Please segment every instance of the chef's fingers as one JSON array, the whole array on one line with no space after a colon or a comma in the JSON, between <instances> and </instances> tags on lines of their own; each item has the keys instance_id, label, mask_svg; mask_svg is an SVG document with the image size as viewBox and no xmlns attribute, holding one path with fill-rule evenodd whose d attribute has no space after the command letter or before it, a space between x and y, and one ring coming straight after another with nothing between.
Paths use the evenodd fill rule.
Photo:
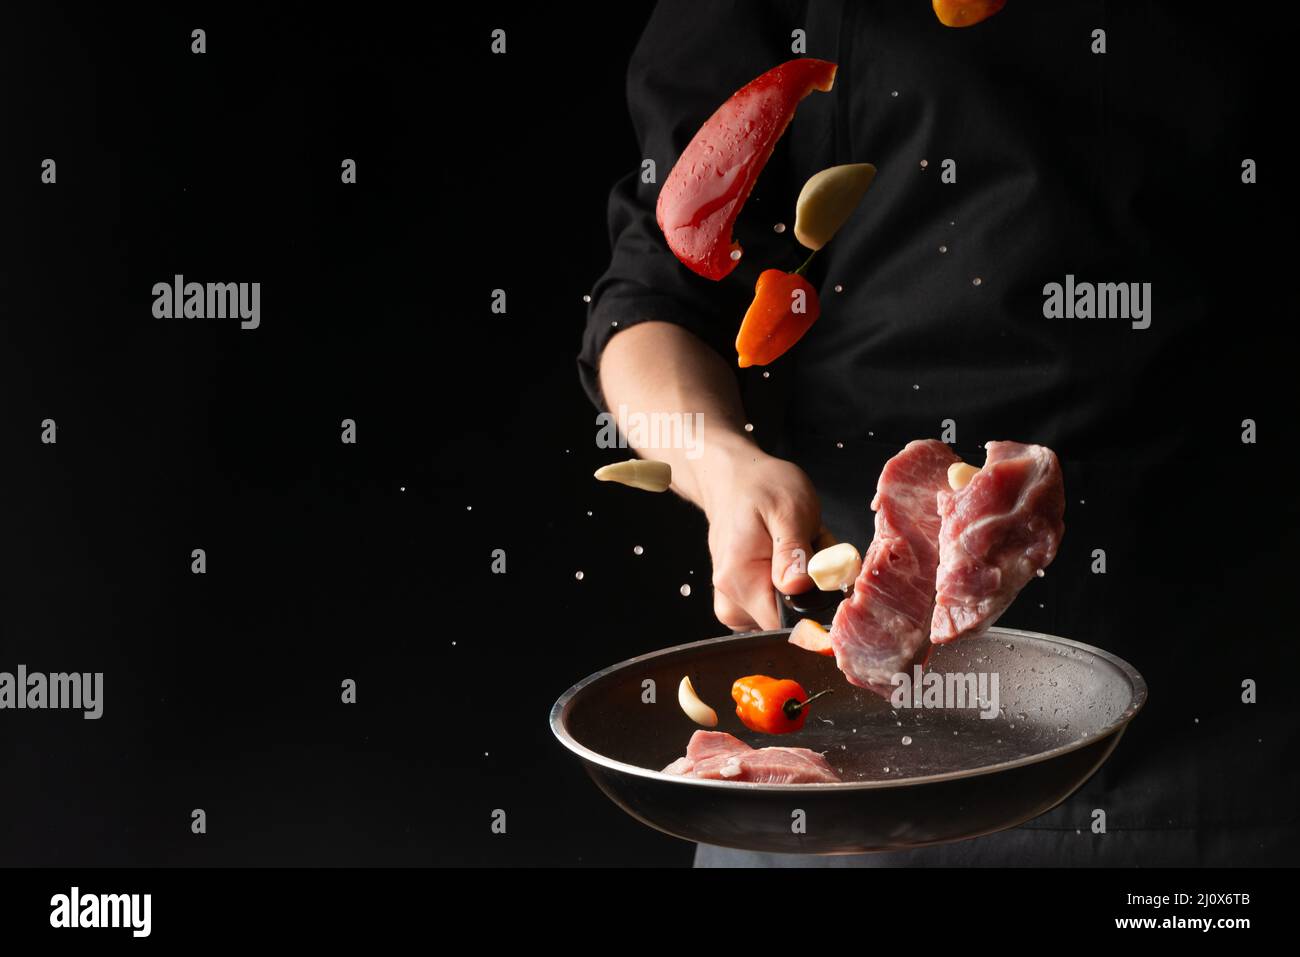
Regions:
<instances>
[{"instance_id":1,"label":"chef's fingers","mask_svg":"<svg viewBox=\"0 0 1300 957\"><path fill-rule=\"evenodd\" d=\"M758 628L767 630L779 627L779 620L770 580L773 545L761 507L749 502L743 502L729 520L710 526L710 549L713 559L713 586L743 610L744 615Z\"/></svg>"},{"instance_id":2,"label":"chef's fingers","mask_svg":"<svg viewBox=\"0 0 1300 957\"><path fill-rule=\"evenodd\" d=\"M807 564L814 551L811 541L821 527L819 503L814 499L790 499L780 503L764 517L772 540L771 584L784 594L797 594L810 590L814 584L807 574Z\"/></svg>"},{"instance_id":3,"label":"chef's fingers","mask_svg":"<svg viewBox=\"0 0 1300 957\"><path fill-rule=\"evenodd\" d=\"M715 596L719 593L740 609L739 615L730 609L731 618L718 617L730 627L735 627L733 621L743 621L758 629L771 630L780 627L779 614L769 579L770 571L770 544L762 532L760 549L746 548L738 541L715 567L714 578Z\"/></svg>"},{"instance_id":4,"label":"chef's fingers","mask_svg":"<svg viewBox=\"0 0 1300 957\"><path fill-rule=\"evenodd\" d=\"M744 608L735 602L722 591L715 587L714 592L714 614L722 624L733 631L742 632L758 630L757 623L745 612Z\"/></svg>"}]
</instances>

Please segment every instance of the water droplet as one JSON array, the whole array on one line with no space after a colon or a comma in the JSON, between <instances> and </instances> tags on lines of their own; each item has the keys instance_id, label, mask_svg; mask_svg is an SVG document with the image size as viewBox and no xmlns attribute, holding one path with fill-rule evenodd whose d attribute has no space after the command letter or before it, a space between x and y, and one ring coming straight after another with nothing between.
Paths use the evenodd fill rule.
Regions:
<instances>
[{"instance_id":1,"label":"water droplet","mask_svg":"<svg viewBox=\"0 0 1300 957\"><path fill-rule=\"evenodd\" d=\"M912 738L909 736L905 736L901 739L903 746L910 746L912 743Z\"/></svg>"},{"instance_id":2,"label":"water droplet","mask_svg":"<svg viewBox=\"0 0 1300 957\"><path fill-rule=\"evenodd\" d=\"M405 492L405 486L400 486L398 491Z\"/></svg>"},{"instance_id":3,"label":"water droplet","mask_svg":"<svg viewBox=\"0 0 1300 957\"><path fill-rule=\"evenodd\" d=\"M1086 504L1085 500L1080 499L1080 505Z\"/></svg>"},{"instance_id":4,"label":"water droplet","mask_svg":"<svg viewBox=\"0 0 1300 957\"><path fill-rule=\"evenodd\" d=\"M949 224L951 226L955 226L955 221L950 221Z\"/></svg>"},{"instance_id":5,"label":"water droplet","mask_svg":"<svg viewBox=\"0 0 1300 957\"><path fill-rule=\"evenodd\" d=\"M680 592L683 597L689 597L691 593L691 588L689 584L683 584L680 588Z\"/></svg>"},{"instance_id":6,"label":"water droplet","mask_svg":"<svg viewBox=\"0 0 1300 957\"><path fill-rule=\"evenodd\" d=\"M1044 570L1040 568L1041 569L1037 569L1035 573L1038 578L1044 578L1045 574Z\"/></svg>"},{"instance_id":7,"label":"water droplet","mask_svg":"<svg viewBox=\"0 0 1300 957\"><path fill-rule=\"evenodd\" d=\"M472 511L472 505L467 505L466 507L466 511Z\"/></svg>"},{"instance_id":8,"label":"water droplet","mask_svg":"<svg viewBox=\"0 0 1300 957\"><path fill-rule=\"evenodd\" d=\"M843 442L836 442L836 448L838 449L842 449L845 447L844 446Z\"/></svg>"},{"instance_id":9,"label":"water droplet","mask_svg":"<svg viewBox=\"0 0 1300 957\"><path fill-rule=\"evenodd\" d=\"M843 289L843 284L836 284L833 288L836 293L842 293Z\"/></svg>"},{"instance_id":10,"label":"water droplet","mask_svg":"<svg viewBox=\"0 0 1300 957\"><path fill-rule=\"evenodd\" d=\"M899 95L899 91L895 90L891 93L892 98L893 97L898 97Z\"/></svg>"},{"instance_id":11,"label":"water droplet","mask_svg":"<svg viewBox=\"0 0 1300 957\"><path fill-rule=\"evenodd\" d=\"M592 517L593 513L593 512L589 510L589 511L585 512L588 517Z\"/></svg>"},{"instance_id":12,"label":"water droplet","mask_svg":"<svg viewBox=\"0 0 1300 957\"><path fill-rule=\"evenodd\" d=\"M577 571L575 574L575 579L579 581L584 579L584 571Z\"/></svg>"},{"instance_id":13,"label":"water droplet","mask_svg":"<svg viewBox=\"0 0 1300 957\"><path fill-rule=\"evenodd\" d=\"M920 166L923 170L928 167L928 162L925 158L920 161Z\"/></svg>"},{"instance_id":14,"label":"water droplet","mask_svg":"<svg viewBox=\"0 0 1300 957\"><path fill-rule=\"evenodd\" d=\"M742 255L742 250L737 249L730 252L730 258L734 261L740 260Z\"/></svg>"},{"instance_id":15,"label":"water droplet","mask_svg":"<svg viewBox=\"0 0 1300 957\"><path fill-rule=\"evenodd\" d=\"M753 432L754 428L753 424L749 423L745 423L744 430L747 432Z\"/></svg>"},{"instance_id":16,"label":"water droplet","mask_svg":"<svg viewBox=\"0 0 1300 957\"><path fill-rule=\"evenodd\" d=\"M786 229L785 223L776 223L773 228L775 233L780 234L784 233Z\"/></svg>"},{"instance_id":17,"label":"water droplet","mask_svg":"<svg viewBox=\"0 0 1300 957\"><path fill-rule=\"evenodd\" d=\"M942 254L944 254L948 251L948 247L945 245L940 245L937 250Z\"/></svg>"},{"instance_id":18,"label":"water droplet","mask_svg":"<svg viewBox=\"0 0 1300 957\"><path fill-rule=\"evenodd\" d=\"M612 322L611 320L611 326L615 328L617 328L619 324L617 320L613 320Z\"/></svg>"},{"instance_id":19,"label":"water droplet","mask_svg":"<svg viewBox=\"0 0 1300 957\"><path fill-rule=\"evenodd\" d=\"M886 773L890 773L890 769L888 766L884 766L886 767L883 767L883 771Z\"/></svg>"},{"instance_id":20,"label":"water droplet","mask_svg":"<svg viewBox=\"0 0 1300 957\"><path fill-rule=\"evenodd\" d=\"M634 554L639 556L643 554L644 550L642 546L638 545L633 548Z\"/></svg>"},{"instance_id":21,"label":"water droplet","mask_svg":"<svg viewBox=\"0 0 1300 957\"><path fill-rule=\"evenodd\" d=\"M914 390L919 390L920 388L919 384L914 384L913 387Z\"/></svg>"},{"instance_id":22,"label":"water droplet","mask_svg":"<svg viewBox=\"0 0 1300 957\"><path fill-rule=\"evenodd\" d=\"M972 285L977 286L982 285L982 277L974 277L972 280Z\"/></svg>"},{"instance_id":23,"label":"water droplet","mask_svg":"<svg viewBox=\"0 0 1300 957\"><path fill-rule=\"evenodd\" d=\"M765 370L762 374L762 377L765 379L770 378L770 372Z\"/></svg>"},{"instance_id":24,"label":"water droplet","mask_svg":"<svg viewBox=\"0 0 1300 957\"><path fill-rule=\"evenodd\" d=\"M589 303L591 302L591 297L588 293L582 297L584 302Z\"/></svg>"}]
</instances>

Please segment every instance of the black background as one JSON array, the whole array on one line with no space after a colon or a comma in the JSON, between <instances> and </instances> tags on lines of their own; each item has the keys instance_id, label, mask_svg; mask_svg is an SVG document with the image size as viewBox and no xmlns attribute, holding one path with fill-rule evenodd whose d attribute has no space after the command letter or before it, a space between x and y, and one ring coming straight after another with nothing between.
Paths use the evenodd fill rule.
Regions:
<instances>
[{"instance_id":1,"label":"black background","mask_svg":"<svg viewBox=\"0 0 1300 957\"><path fill-rule=\"evenodd\" d=\"M703 518L670 496L637 496L595 482L594 412L578 386L573 361L586 312L582 299L608 258L603 209L610 185L640 162L624 105L624 70L650 5L625 4L575 19L550 8L370 11L337 19L308 6L234 14L222 5L130 13L61 9L5 12L0 34L6 259L0 301L2 470L0 670L104 671L105 717L93 723L67 711L0 714L0 865L688 863L691 848L634 823L599 794L546 728L548 706L580 676L637 653L713 635ZM1226 223L1200 221L1191 196L1185 216L1240 274L1248 315L1224 318L1222 367L1155 368L1145 391L1249 392L1278 436L1294 429L1285 354L1290 212L1277 191ZM1273 477L1234 483L1236 462L1221 463L1221 498L1170 482L1168 516L1205 525L1206 545L1261 568L1258 594L1214 596L1193 582L1199 600L1251 606L1249 637L1268 661L1262 621L1285 610L1281 530L1295 522L1286 456L1273 444ZM262 325L153 319L151 286L177 272L195 281L262 281ZM1259 66L1268 23L1236 24L1217 68L1235 76ZM508 29L509 54L489 54L492 28ZM190 549L207 549L208 574L190 574ZM43 418L58 420L58 445L39 444ZM358 421L358 445L339 443L341 419ZM342 158L358 161L358 185L339 183ZM40 161L58 160L58 185L40 184ZM490 834L492 809L508 811L509 835ZM490 313L491 289L507 289L508 315ZM358 681L358 705L339 703L342 679ZM207 810L208 834L190 833L191 809ZM190 54L192 28L207 30L207 54ZM507 550L508 574L490 573L492 549ZM1215 427L1233 428L1239 406L1224 403ZM1258 122L1260 153L1280 134ZM1151 161L1177 165L1177 144ZM1183 358L1210 359L1196 342Z\"/></svg>"}]
</instances>

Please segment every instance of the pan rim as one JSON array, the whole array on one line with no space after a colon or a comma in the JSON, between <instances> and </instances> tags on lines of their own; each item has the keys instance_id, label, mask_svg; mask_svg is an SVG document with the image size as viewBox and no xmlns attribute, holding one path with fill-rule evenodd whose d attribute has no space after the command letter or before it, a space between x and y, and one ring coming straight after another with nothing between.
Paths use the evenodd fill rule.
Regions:
<instances>
[{"instance_id":1,"label":"pan rim","mask_svg":"<svg viewBox=\"0 0 1300 957\"><path fill-rule=\"evenodd\" d=\"M570 687L552 706L549 719L552 732L565 747L585 761L609 770L670 784L744 791L808 793L827 790L869 790L906 787L974 778L1045 762L1091 746L1123 731L1148 700L1148 688L1145 679L1131 664L1114 654L1085 643L1045 633L994 626L988 630L987 635L1036 640L1089 653L1107 662L1123 674L1131 686L1130 703L1112 722L1096 733L1046 751L1005 762L957 771L887 780L820 783L774 784L691 778L633 765L607 757L578 742L567 729L567 712L576 696L586 687L623 668L687 649L789 634L790 628L730 635L672 646L627 659L592 674Z\"/></svg>"}]
</instances>

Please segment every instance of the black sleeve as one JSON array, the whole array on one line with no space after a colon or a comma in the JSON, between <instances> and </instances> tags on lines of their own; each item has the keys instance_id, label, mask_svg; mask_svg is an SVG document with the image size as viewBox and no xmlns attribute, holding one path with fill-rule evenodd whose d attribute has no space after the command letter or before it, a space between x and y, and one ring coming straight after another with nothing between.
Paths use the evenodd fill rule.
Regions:
<instances>
[{"instance_id":1,"label":"black sleeve","mask_svg":"<svg viewBox=\"0 0 1300 957\"><path fill-rule=\"evenodd\" d=\"M659 187L696 130L730 95L758 75L796 55L790 52L791 30L802 25L804 3L701 3L696 0L663 0L656 7L630 61L627 79L629 109L642 158L655 160L655 183L642 183L640 166L614 186L609 200L608 223L612 252L609 266L594 286L578 365L583 386L596 407L605 409L598 382L599 359L607 343L617 332L644 321L666 321L686 328L728 358L734 357L733 339L752 295L757 275L764 268L789 268L789 254L772 241L779 212L794 203L783 183L780 143L746 206L735 233L745 250L745 261L719 283L691 273L669 250L654 216ZM774 210L769 216L760 211L763 204ZM763 194L774 197L764 204Z\"/></svg>"}]
</instances>

